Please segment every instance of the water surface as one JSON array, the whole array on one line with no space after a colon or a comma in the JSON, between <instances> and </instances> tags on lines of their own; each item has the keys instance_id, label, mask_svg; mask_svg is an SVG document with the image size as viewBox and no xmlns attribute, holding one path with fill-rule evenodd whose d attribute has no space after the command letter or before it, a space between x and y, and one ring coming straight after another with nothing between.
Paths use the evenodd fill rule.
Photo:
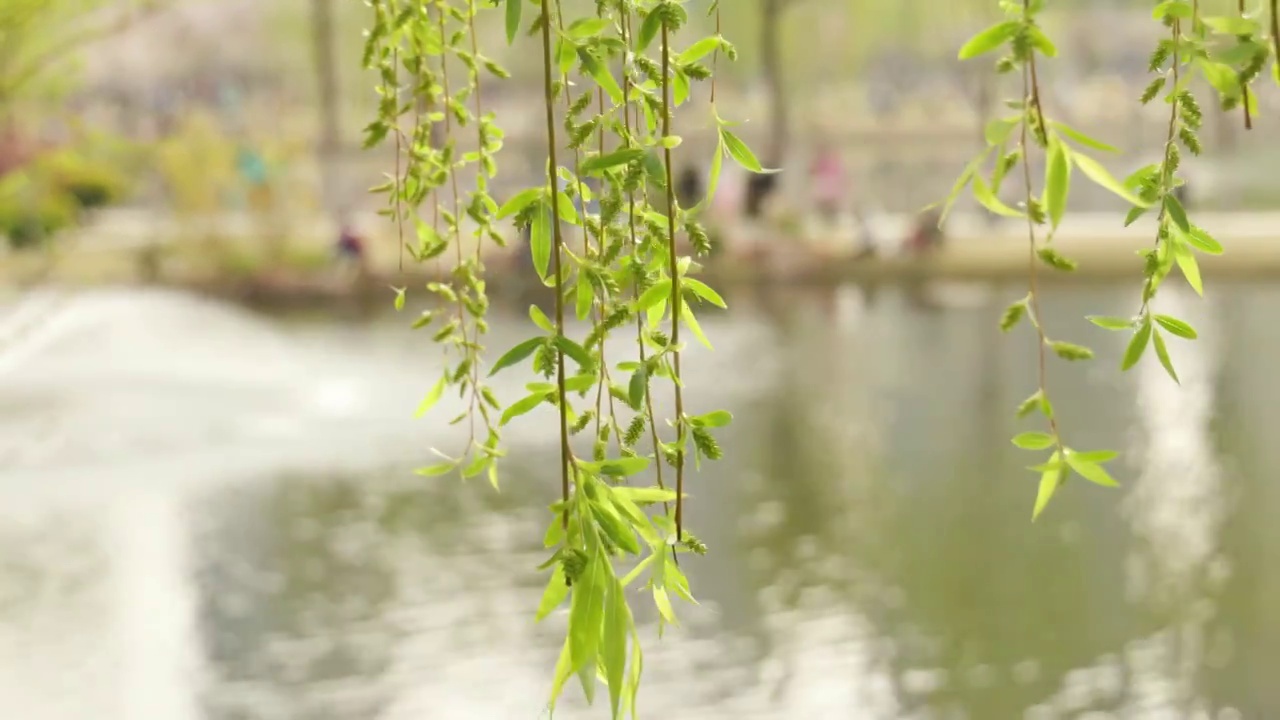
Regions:
<instances>
[{"instance_id":1,"label":"water surface","mask_svg":"<svg viewBox=\"0 0 1280 720\"><path fill-rule=\"evenodd\" d=\"M657 642L651 611L641 611L647 650L642 715L672 719L915 718L1265 718L1280 715L1280 692L1269 678L1280 663L1280 525L1269 418L1280 397L1273 375L1280 290L1219 286L1205 301L1170 287L1160 308L1199 327L1200 342L1170 341L1183 384L1173 385L1152 358L1124 376L1115 370L1126 339L1092 327L1082 316L1132 311L1135 287L1055 289L1046 296L1046 322L1052 335L1093 345L1097 363L1050 363L1051 389L1070 443L1081 449L1118 448L1120 492L1073 482L1037 524L1029 523L1037 456L1011 447L1012 409L1035 388L1034 341L1027 329L1002 337L994 320L1018 288L948 295L955 303L923 306L902 290L730 294L732 313L702 320L717 351L692 350L686 363L692 412L729 408L737 419L721 438L728 457L695 476L689 521L713 553L688 565L699 607L683 608L684 627ZM410 473L463 440L449 399L426 419L411 419L439 359L401 315L375 319L274 317L174 293L115 291L75 296L47 295L0 336L0 717L82 720L539 718L565 621L530 622L540 589L541 535L558 485L546 414L534 413L510 425L502 491ZM524 311L497 309L491 345L499 352L524 337ZM604 707L587 712L572 687L556 718L605 717ZM527 377L506 372L495 380L500 397L514 400Z\"/></svg>"}]
</instances>

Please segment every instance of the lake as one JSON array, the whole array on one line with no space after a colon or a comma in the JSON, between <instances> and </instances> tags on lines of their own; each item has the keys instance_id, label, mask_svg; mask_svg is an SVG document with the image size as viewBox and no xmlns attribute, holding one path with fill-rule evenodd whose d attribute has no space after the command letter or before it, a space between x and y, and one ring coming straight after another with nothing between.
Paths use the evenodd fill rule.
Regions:
<instances>
[{"instance_id":1,"label":"lake","mask_svg":"<svg viewBox=\"0 0 1280 720\"><path fill-rule=\"evenodd\" d=\"M674 719L1248 719L1280 716L1280 613L1280 486L1271 475L1280 458L1275 435L1278 288L1215 285L1203 301L1171 280L1158 308L1199 328L1200 341L1169 340L1181 387L1150 356L1126 375L1117 370L1127 337L1090 326L1085 314L1126 314L1137 308L1137 280L1130 285L1053 288L1043 298L1050 335L1093 346L1094 363L1050 362L1050 388L1069 445L1123 452L1110 466L1120 491L1071 481L1036 524L1029 522L1040 455L1013 448L1014 409L1035 387L1034 339L1026 326L1004 336L995 327L1003 304L1025 292L1013 286L960 294L957 304L922 304L900 289L725 293L732 310L701 321L717 350L691 349L686 360L689 411L731 410L736 420L720 437L727 457L691 477L688 520L711 553L685 562L699 606L677 606L684 624L657 640L653 609L638 601L646 652L642 716ZM531 622L543 586L541 537L558 489L556 440L545 407L509 425L501 494L484 483L412 475L463 440L453 399L419 420L413 410L435 379L440 358L406 313L368 317L319 312L281 317L164 291L117 290L42 296L41 321L0 337L0 717L29 720L393 720L542 718L565 617ZM494 308L491 359L528 334L523 306ZM555 718L607 718L607 701L589 711L571 683ZM509 403L531 378L515 370L495 377L495 391Z\"/></svg>"}]
</instances>

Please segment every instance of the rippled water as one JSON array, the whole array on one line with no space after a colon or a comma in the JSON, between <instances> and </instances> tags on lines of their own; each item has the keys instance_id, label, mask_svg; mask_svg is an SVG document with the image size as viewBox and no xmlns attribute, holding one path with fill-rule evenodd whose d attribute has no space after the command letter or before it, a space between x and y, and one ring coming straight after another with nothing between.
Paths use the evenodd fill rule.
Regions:
<instances>
[{"instance_id":1,"label":"rippled water","mask_svg":"<svg viewBox=\"0 0 1280 720\"><path fill-rule=\"evenodd\" d=\"M899 291L729 296L734 312L702 320L717 352L692 351L687 363L692 411L729 408L738 418L722 439L728 455L695 479L689 520L713 553L688 565L700 606L683 610L684 627L658 642L651 612L641 611L647 645L643 716L675 718L1032 718L1280 718L1280 689L1267 679L1280 663L1280 524L1270 423L1280 392L1272 382L1280 292L1259 287L1219 288L1206 300L1168 290L1161 310L1188 319L1203 331L1200 343L1172 342L1183 385L1173 386L1153 360L1122 376L1114 370L1126 339L1088 326L1084 313L1122 314L1134 299L1129 287L1053 291L1046 319L1053 334L1094 345L1097 364L1052 363L1052 389L1070 444L1125 450L1113 469L1125 486L1119 493L1072 482L1038 524L1028 522L1035 481L1022 467L1039 460L1010 446L1011 409L1035 388L1030 335L1000 336L993 323L1004 293L950 293L944 306L921 306ZM556 494L555 455L536 412L510 426L503 493L409 472L462 439L448 406L419 421L412 412L435 376L437 359L401 316L366 320L275 318L170 292L112 292L27 296L0 315L0 511L0 718L79 720L540 718L563 628L562 616L533 625L546 505ZM491 344L499 351L523 337L523 311L497 317ZM587 711L572 687L556 718L604 717L605 708ZM495 389L510 400L528 378L504 372Z\"/></svg>"}]
</instances>

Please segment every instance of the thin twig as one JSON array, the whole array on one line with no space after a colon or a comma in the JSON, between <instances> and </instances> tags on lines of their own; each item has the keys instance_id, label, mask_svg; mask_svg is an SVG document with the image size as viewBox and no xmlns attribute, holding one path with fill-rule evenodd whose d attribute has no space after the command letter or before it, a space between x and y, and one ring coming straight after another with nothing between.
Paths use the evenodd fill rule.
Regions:
<instances>
[{"instance_id":1,"label":"thin twig","mask_svg":"<svg viewBox=\"0 0 1280 720\"><path fill-rule=\"evenodd\" d=\"M686 433L681 382L681 353L679 349L679 333L682 310L679 262L675 239L675 230L677 207L674 191L671 147L664 147L668 230L669 270L671 282L671 342L673 362L673 381L675 394L676 460L676 507L675 511L676 541L682 541L684 480L684 447L686 440ZM670 78L670 32L665 17L662 23L662 132L664 137L670 137L672 116Z\"/></svg>"}]
</instances>

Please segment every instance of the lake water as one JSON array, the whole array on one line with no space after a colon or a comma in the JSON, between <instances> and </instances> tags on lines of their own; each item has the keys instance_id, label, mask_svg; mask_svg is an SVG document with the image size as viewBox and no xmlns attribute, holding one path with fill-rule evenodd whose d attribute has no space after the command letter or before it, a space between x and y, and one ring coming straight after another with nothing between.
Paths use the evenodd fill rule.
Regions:
<instances>
[{"instance_id":1,"label":"lake water","mask_svg":"<svg viewBox=\"0 0 1280 720\"><path fill-rule=\"evenodd\" d=\"M700 606L680 608L685 625L658 642L650 609L640 611L647 651L641 715L676 719L1213 719L1280 717L1280 521L1280 444L1274 436L1280 288L1216 286L1204 301L1169 284L1160 308L1199 327L1200 342L1170 341L1183 384L1175 387L1151 357L1126 375L1116 369L1126 338L1089 326L1084 314L1121 314L1136 307L1136 284L1049 290L1044 301L1050 333L1094 346L1096 363L1051 362L1051 388L1069 443L1081 449L1116 448L1119 492L1072 481L1037 524L1029 523L1038 456L1012 448L1013 408L1034 389L1034 343L1027 328L1002 337L995 320L1016 287L959 296L962 303L921 306L900 290L729 294L731 313L702 319L717 351L691 350L686 363L691 411L730 409L737 420L720 438L728 456L691 480L690 524L712 551L686 563ZM411 418L439 363L425 336L407 330L409 317L275 317L173 293L120 290L53 298L32 323L0 332L0 715L28 720L485 720L541 718L565 619L531 623L540 588L541 537L558 484L549 415L532 414L510 425L503 490L410 473L462 440L447 402L423 420ZM524 337L524 309L496 310L491 345L498 352ZM605 705L588 711L571 684L555 718L607 718ZM498 395L510 402L528 379L513 371L497 377Z\"/></svg>"}]
</instances>

